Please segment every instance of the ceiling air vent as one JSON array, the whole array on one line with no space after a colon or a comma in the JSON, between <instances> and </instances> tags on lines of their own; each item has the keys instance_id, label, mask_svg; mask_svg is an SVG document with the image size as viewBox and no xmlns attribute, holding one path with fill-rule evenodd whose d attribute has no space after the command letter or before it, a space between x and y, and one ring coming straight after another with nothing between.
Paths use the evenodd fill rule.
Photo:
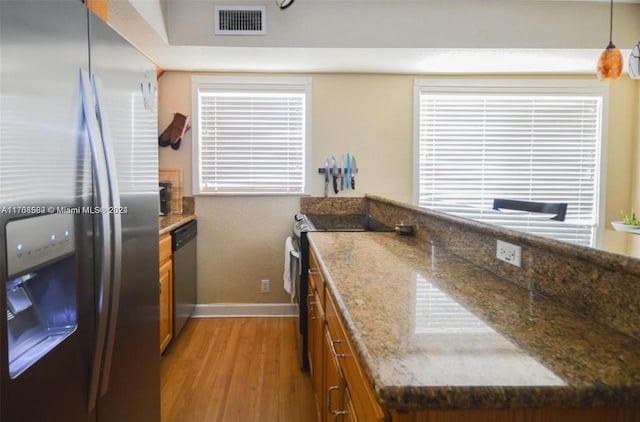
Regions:
<instances>
[{"instance_id":1,"label":"ceiling air vent","mask_svg":"<svg viewBox=\"0 0 640 422\"><path fill-rule=\"evenodd\" d=\"M215 6L215 35L266 35L266 8L263 6Z\"/></svg>"}]
</instances>

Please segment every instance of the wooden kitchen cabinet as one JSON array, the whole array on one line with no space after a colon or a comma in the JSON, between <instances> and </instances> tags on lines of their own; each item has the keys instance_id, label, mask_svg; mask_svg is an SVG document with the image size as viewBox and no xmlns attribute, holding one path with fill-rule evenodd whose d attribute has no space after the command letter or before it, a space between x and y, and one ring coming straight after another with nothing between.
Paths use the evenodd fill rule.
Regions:
<instances>
[{"instance_id":1,"label":"wooden kitchen cabinet","mask_svg":"<svg viewBox=\"0 0 640 422\"><path fill-rule=\"evenodd\" d=\"M325 399L324 388L324 315L323 303L318 293L317 287L320 280L316 272L312 271L312 267L310 266L309 273L308 318L308 354L312 389L315 398L317 418L321 422L325 421L324 416L324 408L323 404Z\"/></svg>"},{"instance_id":2,"label":"wooden kitchen cabinet","mask_svg":"<svg viewBox=\"0 0 640 422\"><path fill-rule=\"evenodd\" d=\"M328 290L326 293L325 312L327 325L333 346L331 351L337 359L340 369L343 373L345 382L350 398L346 407L351 406L351 420L378 422L386 420L386 416L379 404L372 388L368 383L363 369L357 358L354 348L346 335L346 331L339 316L332 294Z\"/></svg>"},{"instance_id":3,"label":"wooden kitchen cabinet","mask_svg":"<svg viewBox=\"0 0 640 422\"><path fill-rule=\"evenodd\" d=\"M171 235L167 233L161 236L159 242L159 286L160 340L160 352L162 354L172 339L173 335L173 265L171 251Z\"/></svg>"},{"instance_id":4,"label":"wooden kitchen cabinet","mask_svg":"<svg viewBox=\"0 0 640 422\"><path fill-rule=\"evenodd\" d=\"M95 14L102 20L106 23L108 19L108 0L85 0L86 6Z\"/></svg>"},{"instance_id":5,"label":"wooden kitchen cabinet","mask_svg":"<svg viewBox=\"0 0 640 422\"><path fill-rule=\"evenodd\" d=\"M356 422L358 421L349 390L345 387L345 394L344 399L345 403L344 406L346 411L343 422Z\"/></svg>"},{"instance_id":6,"label":"wooden kitchen cabinet","mask_svg":"<svg viewBox=\"0 0 640 422\"><path fill-rule=\"evenodd\" d=\"M330 291L326 287L325 279L319 269L318 261L310 250L309 269L309 326L309 357L311 378L319 421L324 422L336 421L345 422L359 421L376 422L386 420L386 416L377 402L374 392L367 383L361 367L355 356L353 348L347 338Z\"/></svg>"},{"instance_id":7,"label":"wooden kitchen cabinet","mask_svg":"<svg viewBox=\"0 0 640 422\"><path fill-rule=\"evenodd\" d=\"M346 414L345 399L346 387L344 379L336 356L333 352L332 338L329 331L328 327L325 327L325 381L326 405L324 408L325 421L344 421Z\"/></svg>"},{"instance_id":8,"label":"wooden kitchen cabinet","mask_svg":"<svg viewBox=\"0 0 640 422\"><path fill-rule=\"evenodd\" d=\"M547 408L535 409L489 409L449 410L421 410L406 412L391 411L391 422L493 422L497 421L520 422L565 422L569 421L590 422L634 422L638 421L637 412L633 409L617 409L605 408L551 409Z\"/></svg>"}]
</instances>

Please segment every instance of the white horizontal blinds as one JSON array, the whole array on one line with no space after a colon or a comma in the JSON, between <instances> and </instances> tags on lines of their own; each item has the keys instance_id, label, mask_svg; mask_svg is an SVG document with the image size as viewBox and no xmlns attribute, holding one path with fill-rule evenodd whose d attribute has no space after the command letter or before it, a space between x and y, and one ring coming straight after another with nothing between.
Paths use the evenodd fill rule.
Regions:
<instances>
[{"instance_id":1,"label":"white horizontal blinds","mask_svg":"<svg viewBox=\"0 0 640 422\"><path fill-rule=\"evenodd\" d=\"M567 202L568 206L565 226L553 221L521 219L504 220L503 224L536 232L561 239L591 245L597 218L597 206L600 130L602 96L508 94L480 92L472 93L430 93L426 87L420 90L419 129L419 203L425 205L433 201L482 209L491 208L494 198L501 198L542 202Z\"/></svg>"},{"instance_id":2,"label":"white horizontal blinds","mask_svg":"<svg viewBox=\"0 0 640 422\"><path fill-rule=\"evenodd\" d=\"M305 93L264 89L214 90L200 89L198 93L199 115L200 191L214 193L234 193L295 194L304 192L305 156Z\"/></svg>"}]
</instances>

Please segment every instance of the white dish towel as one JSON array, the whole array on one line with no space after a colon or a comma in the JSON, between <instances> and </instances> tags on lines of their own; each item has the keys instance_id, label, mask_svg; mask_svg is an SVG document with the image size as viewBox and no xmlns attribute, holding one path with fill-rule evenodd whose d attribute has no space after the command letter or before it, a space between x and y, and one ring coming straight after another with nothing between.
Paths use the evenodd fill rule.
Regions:
<instances>
[{"instance_id":1,"label":"white dish towel","mask_svg":"<svg viewBox=\"0 0 640 422\"><path fill-rule=\"evenodd\" d=\"M292 269L292 264L296 264L293 268L298 268L299 253L294 250L293 244L293 240L291 236L286 238L285 245L284 270L283 276L284 286L284 290L290 295L292 304L294 302L295 294L295 281L296 271ZM292 262L292 258L294 259Z\"/></svg>"}]
</instances>

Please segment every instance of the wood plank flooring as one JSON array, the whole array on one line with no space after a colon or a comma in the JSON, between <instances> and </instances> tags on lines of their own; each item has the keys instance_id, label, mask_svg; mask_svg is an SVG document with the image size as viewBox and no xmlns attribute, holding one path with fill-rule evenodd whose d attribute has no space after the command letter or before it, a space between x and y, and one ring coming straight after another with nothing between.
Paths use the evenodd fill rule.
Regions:
<instances>
[{"instance_id":1,"label":"wood plank flooring","mask_svg":"<svg viewBox=\"0 0 640 422\"><path fill-rule=\"evenodd\" d=\"M313 421L314 409L313 397L309 375L299 369L297 354L297 320L293 318L211 318L211 319L190 319L179 337L171 344L162 358L161 367L161 410L163 422L201 422L216 421L302 422Z\"/></svg>"}]
</instances>

